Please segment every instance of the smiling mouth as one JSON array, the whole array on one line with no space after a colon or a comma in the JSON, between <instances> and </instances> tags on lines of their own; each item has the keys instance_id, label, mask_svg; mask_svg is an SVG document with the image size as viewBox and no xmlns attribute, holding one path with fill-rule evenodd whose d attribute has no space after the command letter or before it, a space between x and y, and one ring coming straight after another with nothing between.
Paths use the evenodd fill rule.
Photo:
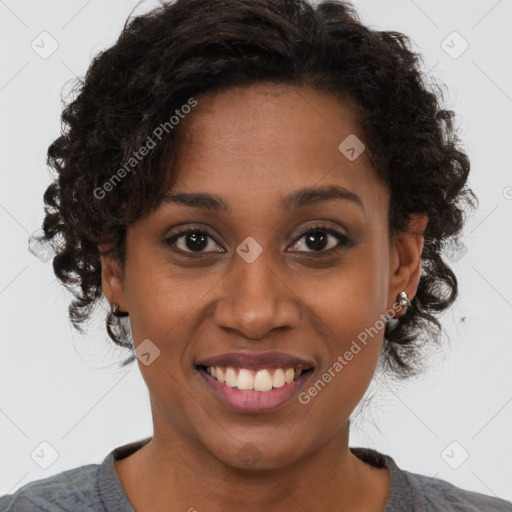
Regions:
<instances>
[{"instance_id":1,"label":"smiling mouth","mask_svg":"<svg viewBox=\"0 0 512 512\"><path fill-rule=\"evenodd\" d=\"M214 379L227 387L247 391L258 391L263 393L286 386L297 380L302 375L311 373L314 368L274 367L263 367L258 369L229 366L207 366L199 365L196 369L206 373Z\"/></svg>"}]
</instances>

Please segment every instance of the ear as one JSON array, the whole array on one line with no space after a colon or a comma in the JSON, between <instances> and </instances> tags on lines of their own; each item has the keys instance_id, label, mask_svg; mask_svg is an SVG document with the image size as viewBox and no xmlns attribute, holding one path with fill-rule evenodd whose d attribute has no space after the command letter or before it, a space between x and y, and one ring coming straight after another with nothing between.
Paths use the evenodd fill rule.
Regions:
<instances>
[{"instance_id":1,"label":"ear","mask_svg":"<svg viewBox=\"0 0 512 512\"><path fill-rule=\"evenodd\" d=\"M99 244L100 258L102 270L101 272L102 286L103 293L111 305L117 302L120 311L126 311L126 307L124 289L124 276L119 262L111 257L102 255L107 249L107 247Z\"/></svg>"},{"instance_id":2,"label":"ear","mask_svg":"<svg viewBox=\"0 0 512 512\"><path fill-rule=\"evenodd\" d=\"M417 213L413 213L409 215L408 232L403 231L397 234L393 237L391 246L390 271L390 279L388 299L388 309L391 309L397 301L397 296L400 292L405 291L410 301L416 294L421 274L421 258L424 242L424 232L428 222L428 218L425 214ZM401 311L394 316L398 317L405 314L406 308Z\"/></svg>"}]
</instances>

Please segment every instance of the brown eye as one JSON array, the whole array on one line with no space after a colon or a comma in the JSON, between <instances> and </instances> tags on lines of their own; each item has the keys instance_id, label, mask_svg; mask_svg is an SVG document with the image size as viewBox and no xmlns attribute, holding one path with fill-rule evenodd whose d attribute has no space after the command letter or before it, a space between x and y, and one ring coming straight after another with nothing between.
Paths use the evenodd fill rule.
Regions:
<instances>
[{"instance_id":1,"label":"brown eye","mask_svg":"<svg viewBox=\"0 0 512 512\"><path fill-rule=\"evenodd\" d=\"M315 226L308 229L301 234L299 238L292 247L296 250L299 246L298 252L324 252L328 253L335 252L343 248L351 245L350 239L341 233L329 228L321 226ZM304 238L304 242L299 242ZM305 248L305 249L300 249L300 247ZM309 247L310 251L306 250Z\"/></svg>"},{"instance_id":2,"label":"brown eye","mask_svg":"<svg viewBox=\"0 0 512 512\"><path fill-rule=\"evenodd\" d=\"M176 234L164 240L165 244L177 249L179 251L189 253L203 253L205 254L223 252L223 249L218 250L214 249L216 244L210 244L214 247L208 251L204 250L209 246L209 239L214 241L207 231L196 229L189 229L181 230Z\"/></svg>"}]
</instances>

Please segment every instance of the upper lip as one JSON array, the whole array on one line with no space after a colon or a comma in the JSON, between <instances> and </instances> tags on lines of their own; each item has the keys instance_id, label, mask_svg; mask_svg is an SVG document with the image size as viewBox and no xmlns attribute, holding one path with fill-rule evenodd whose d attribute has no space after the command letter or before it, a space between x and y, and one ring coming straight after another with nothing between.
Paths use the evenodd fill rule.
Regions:
<instances>
[{"instance_id":1,"label":"upper lip","mask_svg":"<svg viewBox=\"0 0 512 512\"><path fill-rule=\"evenodd\" d=\"M282 352L271 351L273 352L254 353L246 352L233 352L216 355L201 360L196 363L197 366L229 366L245 368L268 367L275 367L284 368L289 367L305 369L314 367L314 363Z\"/></svg>"}]
</instances>

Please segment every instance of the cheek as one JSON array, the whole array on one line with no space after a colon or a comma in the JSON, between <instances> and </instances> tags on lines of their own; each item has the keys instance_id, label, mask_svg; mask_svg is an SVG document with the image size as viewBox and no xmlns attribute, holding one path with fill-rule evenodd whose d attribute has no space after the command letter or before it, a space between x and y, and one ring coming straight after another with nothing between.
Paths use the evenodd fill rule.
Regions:
<instances>
[{"instance_id":1,"label":"cheek","mask_svg":"<svg viewBox=\"0 0 512 512\"><path fill-rule=\"evenodd\" d=\"M330 279L312 281L314 286L309 287L308 303L312 312L312 319L316 324L327 349L321 362L321 369L316 378L322 381L315 386L319 400L327 407L331 406L346 412L356 406L366 390L371 380L381 352L385 329L386 293L386 258L381 258L376 247L362 247Z\"/></svg>"},{"instance_id":2,"label":"cheek","mask_svg":"<svg viewBox=\"0 0 512 512\"><path fill-rule=\"evenodd\" d=\"M372 379L382 348L385 322L371 314L371 308L365 309L364 302L359 299L354 301L348 306L340 308L331 317L328 330L323 336L329 356L322 358L322 365L299 397L300 403L310 407L309 421L317 424L319 430L332 431L339 429L350 416L366 391Z\"/></svg>"},{"instance_id":3,"label":"cheek","mask_svg":"<svg viewBox=\"0 0 512 512\"><path fill-rule=\"evenodd\" d=\"M126 299L135 342L147 338L164 341L166 333L172 336L172 330L180 328L180 322L188 316L205 291L199 280L191 281L189 272L187 280L167 262L157 258L148 251L132 251L130 260L126 262L126 273L128 277L125 287Z\"/></svg>"},{"instance_id":4,"label":"cheek","mask_svg":"<svg viewBox=\"0 0 512 512\"><path fill-rule=\"evenodd\" d=\"M357 389L366 388L370 381L379 357L382 347L385 323L381 316L381 311L373 305L371 296L362 291L356 296L350 297L348 302L343 301L339 307L331 313L329 326L330 332L326 334L325 338L328 342L329 359L323 362L323 372L328 374L324 379L336 381L335 387L339 388L344 395L359 395Z\"/></svg>"},{"instance_id":5,"label":"cheek","mask_svg":"<svg viewBox=\"0 0 512 512\"><path fill-rule=\"evenodd\" d=\"M386 283L387 276L386 262L367 247L362 247L355 252L336 270L318 279L309 279L296 282L297 293L302 299L312 313L312 320L317 320L317 324L323 326L325 339L329 341L329 346L341 350L354 339L357 339L362 332L375 326L379 330L383 327L382 322L377 322L382 314L386 311L387 290Z\"/></svg>"}]
</instances>

